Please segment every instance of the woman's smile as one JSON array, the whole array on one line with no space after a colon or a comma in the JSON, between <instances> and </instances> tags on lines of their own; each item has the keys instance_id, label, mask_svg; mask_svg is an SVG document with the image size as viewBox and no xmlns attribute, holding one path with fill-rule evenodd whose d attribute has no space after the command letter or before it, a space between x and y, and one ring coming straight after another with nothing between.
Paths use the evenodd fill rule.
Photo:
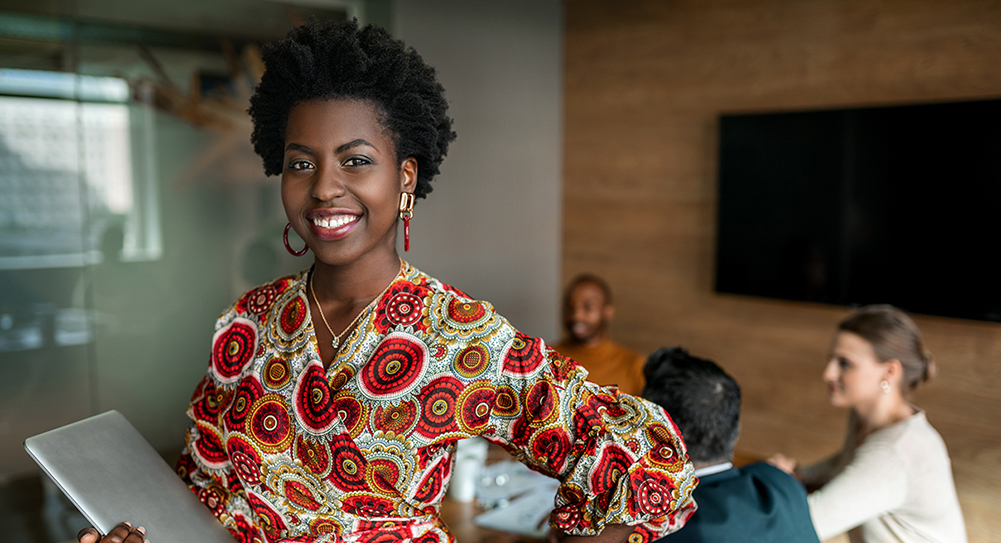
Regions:
<instances>
[{"instance_id":1,"label":"woman's smile","mask_svg":"<svg viewBox=\"0 0 1001 543\"><path fill-rule=\"evenodd\" d=\"M341 209L320 209L309 212L306 216L311 225L310 229L315 237L324 241L335 241L347 237L358 223L361 215L355 212Z\"/></svg>"}]
</instances>

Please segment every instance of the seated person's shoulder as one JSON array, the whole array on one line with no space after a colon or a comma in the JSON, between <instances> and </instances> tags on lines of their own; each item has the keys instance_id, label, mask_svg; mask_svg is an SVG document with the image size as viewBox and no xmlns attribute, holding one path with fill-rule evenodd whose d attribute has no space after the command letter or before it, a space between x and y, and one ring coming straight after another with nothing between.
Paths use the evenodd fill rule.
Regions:
<instances>
[{"instance_id":1,"label":"seated person's shoulder","mask_svg":"<svg viewBox=\"0 0 1001 543\"><path fill-rule=\"evenodd\" d=\"M789 474L765 462L760 462L747 465L739 469L745 476L753 478L766 484L787 495L805 498L806 494L805 490L802 484Z\"/></svg>"}]
</instances>

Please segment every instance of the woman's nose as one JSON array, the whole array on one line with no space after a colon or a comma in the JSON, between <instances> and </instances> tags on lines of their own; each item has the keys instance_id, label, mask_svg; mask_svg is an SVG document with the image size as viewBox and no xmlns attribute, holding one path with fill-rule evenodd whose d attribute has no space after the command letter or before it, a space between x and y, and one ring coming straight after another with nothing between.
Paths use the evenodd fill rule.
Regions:
<instances>
[{"instance_id":1,"label":"woman's nose","mask_svg":"<svg viewBox=\"0 0 1001 543\"><path fill-rule=\"evenodd\" d=\"M326 201L334 199L344 195L345 191L345 187L342 179L333 171L322 169L315 175L312 191L312 196L316 199L322 201Z\"/></svg>"},{"instance_id":2,"label":"woman's nose","mask_svg":"<svg viewBox=\"0 0 1001 543\"><path fill-rule=\"evenodd\" d=\"M822 379L826 382L833 382L837 380L837 364L835 360L830 360L827 364L822 374Z\"/></svg>"}]
</instances>

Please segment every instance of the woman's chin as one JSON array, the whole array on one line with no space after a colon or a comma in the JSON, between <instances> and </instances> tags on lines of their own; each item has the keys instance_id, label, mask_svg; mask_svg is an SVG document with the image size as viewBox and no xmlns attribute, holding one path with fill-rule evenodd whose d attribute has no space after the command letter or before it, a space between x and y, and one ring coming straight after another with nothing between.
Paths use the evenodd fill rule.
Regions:
<instances>
[{"instance_id":1,"label":"woman's chin","mask_svg":"<svg viewBox=\"0 0 1001 543\"><path fill-rule=\"evenodd\" d=\"M830 392L829 395L829 404L833 407L840 408L844 408L852 406L843 395L837 392Z\"/></svg>"}]
</instances>

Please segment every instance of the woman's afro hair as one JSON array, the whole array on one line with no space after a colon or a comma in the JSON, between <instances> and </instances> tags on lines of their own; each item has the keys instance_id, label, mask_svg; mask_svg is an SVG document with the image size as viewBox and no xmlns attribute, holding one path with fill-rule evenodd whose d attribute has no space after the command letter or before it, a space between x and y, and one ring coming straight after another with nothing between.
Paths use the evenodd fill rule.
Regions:
<instances>
[{"instance_id":1,"label":"woman's afro hair","mask_svg":"<svg viewBox=\"0 0 1001 543\"><path fill-rule=\"evenodd\" d=\"M283 169L286 124L292 108L301 102L316 99L353 99L374 103L380 111L380 122L392 135L398 166L406 157L414 157L419 165L415 196L424 198L432 189L430 182L439 172L439 167L455 134L451 129L452 119L446 115L448 106L442 85L437 81L434 68L426 64L416 51L381 28L369 25L359 29L357 22L322 23L314 19L292 30L285 39L265 46L262 52L266 70L251 99L249 111L254 126L251 141L257 154L262 157L266 175L279 175Z\"/></svg>"}]
</instances>

